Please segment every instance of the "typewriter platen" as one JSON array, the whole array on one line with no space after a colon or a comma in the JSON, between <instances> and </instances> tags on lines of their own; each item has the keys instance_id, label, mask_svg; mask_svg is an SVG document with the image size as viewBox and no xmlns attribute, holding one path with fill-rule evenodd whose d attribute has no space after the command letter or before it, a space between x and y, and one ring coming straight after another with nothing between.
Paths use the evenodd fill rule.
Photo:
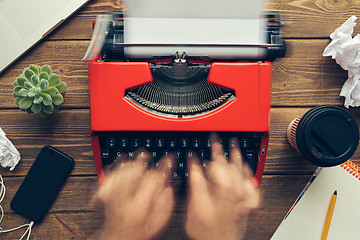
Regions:
<instances>
[{"instance_id":1,"label":"typewriter platen","mask_svg":"<svg viewBox=\"0 0 360 240\"><path fill-rule=\"evenodd\" d=\"M91 121L91 137L96 168L100 182L104 179L106 170L120 157L125 156L132 157L136 148L143 147L149 151L154 161L171 152L178 158L178 166L173 178L186 178L186 151L193 150L201 160L209 159L209 133L217 132L224 147L225 155L228 155L228 142L231 137L238 137L244 160L249 164L253 172L253 180L257 186L260 182L265 162L269 138L269 122L272 82L272 60L285 55L285 43L280 37L279 32L280 22L278 13L266 13L267 23L267 44L255 45L248 44L229 46L210 44L188 44L188 47L241 47L239 48L256 47L265 49L267 53L259 58L245 59L212 59L207 56L193 56L183 52L176 52L168 56L155 56L144 59L127 59L123 49L129 46L124 41L124 20L121 12L112 12L104 24L106 28L101 49L89 63L89 82ZM157 44L139 44L140 47L155 47ZM171 43L171 48L177 45ZM162 48L168 45L161 44Z\"/></svg>"}]
</instances>

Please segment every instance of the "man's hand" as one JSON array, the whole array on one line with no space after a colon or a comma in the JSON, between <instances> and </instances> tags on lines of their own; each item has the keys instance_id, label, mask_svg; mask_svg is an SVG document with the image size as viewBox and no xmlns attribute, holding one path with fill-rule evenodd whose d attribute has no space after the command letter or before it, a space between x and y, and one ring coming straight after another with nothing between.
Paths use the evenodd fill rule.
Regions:
<instances>
[{"instance_id":1,"label":"man's hand","mask_svg":"<svg viewBox=\"0 0 360 240\"><path fill-rule=\"evenodd\" d=\"M170 219L175 202L173 188L167 185L167 181L171 175L173 163L173 159L170 157L162 158L157 165L152 167L148 166L150 159L150 154L144 151L140 151L137 155L135 160L126 160L120 161L117 166L106 179L104 183L96 193L94 198L95 202L103 205L105 218L104 228L100 238L108 240L114 239L119 240L124 239L139 240L150 239L158 235Z\"/></svg>"},{"instance_id":2,"label":"man's hand","mask_svg":"<svg viewBox=\"0 0 360 240\"><path fill-rule=\"evenodd\" d=\"M224 239L225 240L235 239L240 240L246 228L247 217L250 211L259 205L260 197L258 192L250 180L250 168L243 162L237 139L230 139L230 162L226 159L222 145L219 142L217 135L212 134L210 138L211 144L211 161L206 164L206 168L204 170L196 157L188 157L189 183L189 193L186 222L185 227L187 233L190 238L198 240Z\"/></svg>"}]
</instances>

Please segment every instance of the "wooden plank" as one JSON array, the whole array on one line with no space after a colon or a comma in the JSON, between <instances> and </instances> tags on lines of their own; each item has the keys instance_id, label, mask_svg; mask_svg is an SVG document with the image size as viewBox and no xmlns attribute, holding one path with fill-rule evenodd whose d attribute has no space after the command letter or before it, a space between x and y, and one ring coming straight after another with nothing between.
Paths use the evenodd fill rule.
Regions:
<instances>
[{"instance_id":1,"label":"wooden plank","mask_svg":"<svg viewBox=\"0 0 360 240\"><path fill-rule=\"evenodd\" d=\"M32 64L42 65L49 64L52 68L52 72L61 75L61 80L67 83L67 89L65 95L65 101L60 107L88 107L88 83L87 70L82 64L81 60L87 49L88 42L69 41L61 42L53 41L51 42L41 42L23 56L20 61L18 61L11 66L0 75L1 80L0 85L1 90L0 97L1 102L0 108L12 108L17 107L14 103L14 99L12 96L13 88L12 84L25 68Z\"/></svg>"},{"instance_id":2,"label":"wooden plank","mask_svg":"<svg viewBox=\"0 0 360 240\"><path fill-rule=\"evenodd\" d=\"M37 115L30 115L19 110L6 110L0 111L0 118L1 126L9 138L18 149L22 157L19 164L12 173L0 170L0 174L18 175L22 175L26 174L41 148L45 145L52 145L75 159L75 167L71 174L80 175L96 174L91 145L89 125L89 112L87 109L83 110L74 110L76 109L67 110L63 109L48 118L43 118Z\"/></svg>"},{"instance_id":3,"label":"wooden plank","mask_svg":"<svg viewBox=\"0 0 360 240\"><path fill-rule=\"evenodd\" d=\"M34 226L32 239L87 239L97 234L102 225L103 219L101 215L90 206L89 202L98 185L96 177L70 177L42 223ZM260 208L254 211L249 217L247 231L244 239L254 240L263 239L269 239L280 223L282 219L310 177L309 175L304 175L300 176L264 176L263 180L259 188L261 193L262 199ZM186 194L177 198L177 203L174 209L173 219L163 235L160 239L187 239L182 226L185 217L186 207ZM6 214L2 225L3 229L8 229L25 223L28 221L15 213L9 208L9 203L21 182L22 178L12 178L8 177L4 179L7 187L7 192L3 205ZM4 235L5 239L17 239L22 234L18 232Z\"/></svg>"},{"instance_id":4,"label":"wooden plank","mask_svg":"<svg viewBox=\"0 0 360 240\"><path fill-rule=\"evenodd\" d=\"M278 59L273 63L273 87L272 106L294 106L294 102L298 106L313 106L323 104L343 105L344 98L338 96L342 86L347 78L347 72L341 68L329 57L322 57L322 52L328 43L328 40L289 40L286 58ZM21 61L17 62L1 75L0 87L2 90L0 93L0 108L13 108L18 106L13 104L14 100L11 95L13 90L12 82L19 76L23 69L33 63L40 65L48 64L52 67L54 72L60 74L62 78L68 85L65 97L65 103L60 107L67 108L89 108L88 83L87 69L83 65L81 61L88 45L88 41L51 41L41 43L23 57Z\"/></svg>"},{"instance_id":5,"label":"wooden plank","mask_svg":"<svg viewBox=\"0 0 360 240\"><path fill-rule=\"evenodd\" d=\"M356 15L360 10L360 1L332 1L294 0L270 0L265 10L272 11L279 11L284 25L281 29L285 38L329 38L329 35L352 15ZM92 0L63 24L47 38L52 40L59 39L91 39L92 23L97 15L112 11L121 11L122 7L120 1L102 0ZM360 27L356 27L355 33L359 32Z\"/></svg>"},{"instance_id":6,"label":"wooden plank","mask_svg":"<svg viewBox=\"0 0 360 240\"><path fill-rule=\"evenodd\" d=\"M281 13L281 18L284 23L284 26L281 30L285 38L329 38L329 36L335 29L339 27L352 15L357 15L360 9L360 2L356 1L324 1L302 0L268 0L268 10L277 11ZM359 27L355 27L355 33L359 32Z\"/></svg>"},{"instance_id":7,"label":"wooden plank","mask_svg":"<svg viewBox=\"0 0 360 240\"><path fill-rule=\"evenodd\" d=\"M43 145L51 145L71 156L75 159L75 167L71 175L96 175L89 130L89 111L86 109L81 110L69 109L64 109L46 119L36 115L29 115L19 110L4 110L0 111L0 117L1 125L7 136L14 144L22 155L22 159L13 172L0 169L0 173L6 176L21 175L25 175ZM294 118L302 116L310 108L271 108L271 125L270 140L264 174L309 174L314 171L315 167L302 158L288 143L286 137L286 130L288 125ZM351 109L350 113L360 122L360 109ZM352 158L356 162L360 163L360 149L358 149Z\"/></svg>"},{"instance_id":8,"label":"wooden plank","mask_svg":"<svg viewBox=\"0 0 360 240\"><path fill-rule=\"evenodd\" d=\"M280 58L275 61L273 65L273 73L272 106L312 106L324 104L343 105L345 99L339 96L340 91L343 84L347 79L347 71L343 70L331 57L323 57L322 53L329 42L326 40L288 40L287 43L288 48L285 58Z\"/></svg>"}]
</instances>

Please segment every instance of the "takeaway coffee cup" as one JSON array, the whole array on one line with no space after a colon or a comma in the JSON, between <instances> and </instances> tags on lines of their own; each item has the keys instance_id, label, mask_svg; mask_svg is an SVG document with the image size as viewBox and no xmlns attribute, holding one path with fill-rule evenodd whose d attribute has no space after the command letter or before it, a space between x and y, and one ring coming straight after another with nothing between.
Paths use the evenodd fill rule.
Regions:
<instances>
[{"instance_id":1,"label":"takeaway coffee cup","mask_svg":"<svg viewBox=\"0 0 360 240\"><path fill-rule=\"evenodd\" d=\"M305 158L310 162L316 165L325 167L338 165L349 159L354 153L357 148L359 141L359 130L355 119L345 110L339 107L331 105L322 105L314 108L305 113L301 118L294 119L289 125L287 131L287 137L290 144L293 147Z\"/></svg>"}]
</instances>

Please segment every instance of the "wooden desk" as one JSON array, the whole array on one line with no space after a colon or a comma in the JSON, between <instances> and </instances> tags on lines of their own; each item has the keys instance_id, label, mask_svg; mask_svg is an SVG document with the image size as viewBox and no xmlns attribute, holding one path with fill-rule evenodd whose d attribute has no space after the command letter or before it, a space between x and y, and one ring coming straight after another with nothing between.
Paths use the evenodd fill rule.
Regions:
<instances>
[{"instance_id":1,"label":"wooden desk","mask_svg":"<svg viewBox=\"0 0 360 240\"><path fill-rule=\"evenodd\" d=\"M0 75L0 125L23 156L13 173L1 168L0 173L4 178L7 190L3 205L6 214L1 226L6 229L25 223L27 220L13 213L9 206L11 200L41 147L45 145L53 145L76 159L76 166L62 191L44 221L34 227L31 239L87 239L94 235L101 224L101 220L89 206L89 201L98 185L89 133L89 107L87 70L83 69L81 60L87 48L92 32L92 21L99 14L109 11L122 10L120 1L100 0L92 0L44 40L38 44ZM286 127L293 118L300 116L312 107L323 104L343 105L344 99L338 97L341 87L347 78L347 73L343 70L329 57L322 57L322 53L329 41L329 34L352 15L360 12L360 3L356 1L270 0L268 10L279 11L285 24L282 29L288 45L286 57L275 61L273 65L273 91L271 115L271 136L264 173L260 187L262 198L261 207L250 216L247 231L244 239L251 240L269 239L306 183L316 167L308 163L291 148L286 139ZM45 119L35 115L29 115L19 110L13 103L12 90L12 83L22 70L31 64L49 64L62 78L68 85L64 103L58 113ZM175 209L175 219L167 230L165 239L186 239L179 221L184 216L185 204L180 202ZM1 239L14 239L22 236L20 232L1 235ZM349 111L360 122L360 108ZM351 159L360 164L360 150ZM360 32L357 26L355 33Z\"/></svg>"}]
</instances>

